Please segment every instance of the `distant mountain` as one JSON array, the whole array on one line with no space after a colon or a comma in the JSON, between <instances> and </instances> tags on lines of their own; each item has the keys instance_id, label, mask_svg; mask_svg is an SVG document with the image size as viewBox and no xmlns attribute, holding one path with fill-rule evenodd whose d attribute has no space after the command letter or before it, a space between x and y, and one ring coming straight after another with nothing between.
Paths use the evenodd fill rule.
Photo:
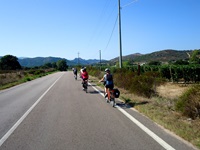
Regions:
<instances>
[{"instance_id":1,"label":"distant mountain","mask_svg":"<svg viewBox=\"0 0 200 150\"><path fill-rule=\"evenodd\" d=\"M18 59L24 59L29 57L18 57Z\"/></svg>"},{"instance_id":2,"label":"distant mountain","mask_svg":"<svg viewBox=\"0 0 200 150\"><path fill-rule=\"evenodd\" d=\"M182 59L183 60L187 60L189 59L189 55L191 55L193 51L191 50L184 50L178 51L180 50L173 50L169 49L167 50L163 50L155 52L148 54L140 54L138 53L125 56L122 57L123 60L131 60L135 62L145 62L156 61L165 62L174 61ZM118 61L118 58L115 58L110 61L112 62Z\"/></svg>"},{"instance_id":3,"label":"distant mountain","mask_svg":"<svg viewBox=\"0 0 200 150\"><path fill-rule=\"evenodd\" d=\"M84 59L80 58L76 58L70 61L73 62L71 63L78 64L89 65L90 63L90 62Z\"/></svg>"},{"instance_id":4,"label":"distant mountain","mask_svg":"<svg viewBox=\"0 0 200 150\"><path fill-rule=\"evenodd\" d=\"M183 60L187 60L189 59L189 55L191 55L193 51L191 50L180 50L182 51L177 50L173 50L167 49L169 50L164 50L155 52L137 57L135 59L136 62L143 62L158 61L163 62L176 61L181 59Z\"/></svg>"},{"instance_id":5,"label":"distant mountain","mask_svg":"<svg viewBox=\"0 0 200 150\"><path fill-rule=\"evenodd\" d=\"M28 67L41 66L47 63L51 63L56 62L62 59L65 59L68 65L77 65L79 61L80 66L81 65L88 65L92 64L99 63L99 60L93 59L86 60L81 58L77 59L79 58L75 58L74 60L68 60L64 58L54 57L43 57L27 58L23 58L19 57L18 60L21 66Z\"/></svg>"},{"instance_id":6,"label":"distant mountain","mask_svg":"<svg viewBox=\"0 0 200 150\"><path fill-rule=\"evenodd\" d=\"M137 53L128 55L122 57L122 60L133 60L138 57L143 56L143 54ZM116 62L119 61L119 57L109 60L112 62Z\"/></svg>"},{"instance_id":7,"label":"distant mountain","mask_svg":"<svg viewBox=\"0 0 200 150\"><path fill-rule=\"evenodd\" d=\"M146 62L155 61L166 62L180 60L180 59L184 60L188 60L191 55L193 51L194 50L176 50L169 49L165 50L162 50L147 54L142 54L138 53L127 55L122 57L123 61L126 60L130 60L136 62ZM19 57L18 60L21 66L28 67L41 66L47 63L57 62L59 60L64 59L66 58L52 57L37 57L33 58ZM95 59L91 59L87 60L80 58L76 58L72 60L68 60L66 59L68 65L77 65L78 63L81 65L89 65L99 63L99 60ZM101 60L102 63L106 63L108 62L112 64L119 61L119 59L118 57L108 61L106 60ZM1 55L0 58L2 57Z\"/></svg>"},{"instance_id":8,"label":"distant mountain","mask_svg":"<svg viewBox=\"0 0 200 150\"><path fill-rule=\"evenodd\" d=\"M53 57L36 57L34 58L25 58L21 59L19 58L18 60L21 66L28 67L41 66L47 63L50 63L57 62L57 61L62 59L63 58Z\"/></svg>"},{"instance_id":9,"label":"distant mountain","mask_svg":"<svg viewBox=\"0 0 200 150\"><path fill-rule=\"evenodd\" d=\"M80 63L78 64L86 65L95 64L100 62L101 61L100 60L94 59L90 59L86 60L81 58L76 58L70 61L75 64L76 64ZM105 60L101 60L103 62L107 61Z\"/></svg>"}]
</instances>

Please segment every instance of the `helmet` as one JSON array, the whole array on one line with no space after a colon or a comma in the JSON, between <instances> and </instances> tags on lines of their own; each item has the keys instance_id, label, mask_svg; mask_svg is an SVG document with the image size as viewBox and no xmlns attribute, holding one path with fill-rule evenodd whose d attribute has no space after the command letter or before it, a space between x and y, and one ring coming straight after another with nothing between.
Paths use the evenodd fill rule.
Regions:
<instances>
[{"instance_id":1,"label":"helmet","mask_svg":"<svg viewBox=\"0 0 200 150\"><path fill-rule=\"evenodd\" d=\"M111 71L107 68L106 67L105 72Z\"/></svg>"},{"instance_id":2,"label":"helmet","mask_svg":"<svg viewBox=\"0 0 200 150\"><path fill-rule=\"evenodd\" d=\"M85 68L84 66L83 71L86 71L86 67Z\"/></svg>"}]
</instances>

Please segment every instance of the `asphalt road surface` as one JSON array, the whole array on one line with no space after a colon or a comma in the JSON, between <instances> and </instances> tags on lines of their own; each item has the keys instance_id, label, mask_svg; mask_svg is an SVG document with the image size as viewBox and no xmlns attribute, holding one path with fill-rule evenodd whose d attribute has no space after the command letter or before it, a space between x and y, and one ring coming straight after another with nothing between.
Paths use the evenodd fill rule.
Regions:
<instances>
[{"instance_id":1,"label":"asphalt road surface","mask_svg":"<svg viewBox=\"0 0 200 150\"><path fill-rule=\"evenodd\" d=\"M106 102L104 98L98 90L99 88L94 85L89 85L87 94L82 90L80 78L76 81L73 77L72 72L58 72L20 85L12 88L0 91L0 150L162 150L167 149L171 150L175 149L180 150L190 150L195 149L193 146L161 128L150 120L134 110L124 106L121 101L117 101L117 106L114 108Z\"/></svg>"}]
</instances>

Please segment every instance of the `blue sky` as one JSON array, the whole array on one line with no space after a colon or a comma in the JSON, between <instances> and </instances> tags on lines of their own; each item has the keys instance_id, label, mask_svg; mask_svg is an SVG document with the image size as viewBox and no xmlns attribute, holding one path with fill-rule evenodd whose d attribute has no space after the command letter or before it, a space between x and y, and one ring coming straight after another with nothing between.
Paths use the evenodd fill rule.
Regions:
<instances>
[{"instance_id":1,"label":"blue sky","mask_svg":"<svg viewBox=\"0 0 200 150\"><path fill-rule=\"evenodd\" d=\"M0 0L0 57L9 54L19 57L47 57L49 56L65 58L71 60L79 56L84 59L99 59L99 50L101 50L102 59L111 59L119 56L119 49L118 24L117 20L118 14L118 0ZM165 49L186 50L200 49L200 0L121 0L121 8L122 54L123 56L128 54L139 53L145 54Z\"/></svg>"}]
</instances>

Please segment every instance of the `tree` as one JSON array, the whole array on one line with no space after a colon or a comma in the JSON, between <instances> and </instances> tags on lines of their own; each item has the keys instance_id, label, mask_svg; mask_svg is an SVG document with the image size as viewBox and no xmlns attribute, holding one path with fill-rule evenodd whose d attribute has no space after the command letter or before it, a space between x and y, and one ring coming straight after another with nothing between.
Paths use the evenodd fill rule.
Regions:
<instances>
[{"instance_id":1,"label":"tree","mask_svg":"<svg viewBox=\"0 0 200 150\"><path fill-rule=\"evenodd\" d=\"M123 61L123 65L124 67L128 67L132 65L132 62L129 60L125 60L127 61Z\"/></svg>"},{"instance_id":2,"label":"tree","mask_svg":"<svg viewBox=\"0 0 200 150\"><path fill-rule=\"evenodd\" d=\"M52 68L56 68L55 69L57 68L56 62L53 62L52 64Z\"/></svg>"},{"instance_id":3,"label":"tree","mask_svg":"<svg viewBox=\"0 0 200 150\"><path fill-rule=\"evenodd\" d=\"M45 63L43 66L43 68L52 68L52 63Z\"/></svg>"},{"instance_id":4,"label":"tree","mask_svg":"<svg viewBox=\"0 0 200 150\"><path fill-rule=\"evenodd\" d=\"M161 65L161 62L157 61L151 61L147 64L150 65Z\"/></svg>"},{"instance_id":5,"label":"tree","mask_svg":"<svg viewBox=\"0 0 200 150\"><path fill-rule=\"evenodd\" d=\"M189 62L181 59L182 60L178 60L173 64L176 65L189 65Z\"/></svg>"},{"instance_id":6,"label":"tree","mask_svg":"<svg viewBox=\"0 0 200 150\"><path fill-rule=\"evenodd\" d=\"M190 58L190 62L196 64L200 64L200 50L194 50Z\"/></svg>"},{"instance_id":7,"label":"tree","mask_svg":"<svg viewBox=\"0 0 200 150\"><path fill-rule=\"evenodd\" d=\"M21 69L21 65L19 64L18 59L16 56L8 55L6 55L0 59L0 69L5 70L14 70Z\"/></svg>"},{"instance_id":8,"label":"tree","mask_svg":"<svg viewBox=\"0 0 200 150\"><path fill-rule=\"evenodd\" d=\"M57 66L58 70L62 71L66 71L68 67L67 64L66 60L65 59L61 59L63 60L59 60L57 63Z\"/></svg>"}]
</instances>

